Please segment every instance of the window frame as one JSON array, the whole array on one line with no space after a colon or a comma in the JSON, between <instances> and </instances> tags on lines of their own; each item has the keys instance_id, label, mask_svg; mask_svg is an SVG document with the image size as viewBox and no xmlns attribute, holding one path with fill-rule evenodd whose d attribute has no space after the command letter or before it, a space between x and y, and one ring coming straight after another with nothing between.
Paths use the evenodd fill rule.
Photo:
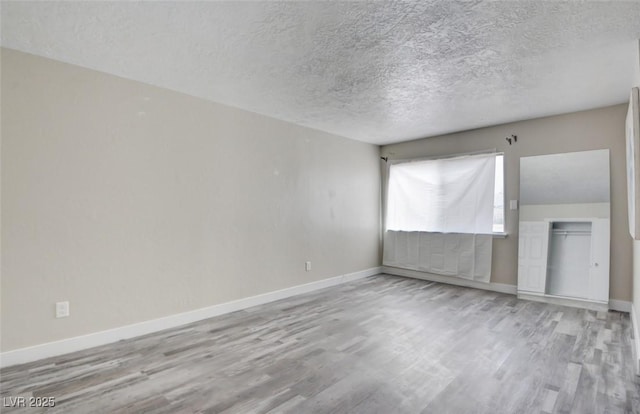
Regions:
<instances>
[{"instance_id":1,"label":"window frame","mask_svg":"<svg viewBox=\"0 0 640 414\"><path fill-rule=\"evenodd\" d=\"M502 211L503 219L503 232L492 231L493 236L499 238L503 238L507 236L507 231L506 233L507 225L507 208L506 185L506 178L505 169L506 163L505 165L506 156L504 152L500 152L496 151L496 157L502 157L502 191L503 207Z\"/></svg>"}]
</instances>

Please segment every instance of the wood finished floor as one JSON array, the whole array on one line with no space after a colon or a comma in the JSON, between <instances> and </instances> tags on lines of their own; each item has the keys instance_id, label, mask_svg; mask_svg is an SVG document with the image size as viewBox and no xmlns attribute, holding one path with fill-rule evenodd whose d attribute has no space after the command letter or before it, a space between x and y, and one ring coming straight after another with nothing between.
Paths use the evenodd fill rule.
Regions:
<instances>
[{"instance_id":1,"label":"wood finished floor","mask_svg":"<svg viewBox=\"0 0 640 414\"><path fill-rule=\"evenodd\" d=\"M518 300L514 296L404 278L380 275L135 339L2 370L0 382L2 397L17 396L56 397L56 407L47 412L74 413L451 413L640 413L639 382L632 372L632 332L628 313L598 312ZM39 409L6 409L2 412L44 412Z\"/></svg>"}]
</instances>

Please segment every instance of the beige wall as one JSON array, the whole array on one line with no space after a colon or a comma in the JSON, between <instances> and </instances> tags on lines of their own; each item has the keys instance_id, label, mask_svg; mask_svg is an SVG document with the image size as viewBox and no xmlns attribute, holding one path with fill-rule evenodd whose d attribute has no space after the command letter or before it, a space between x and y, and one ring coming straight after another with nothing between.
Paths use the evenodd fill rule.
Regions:
<instances>
[{"instance_id":1,"label":"beige wall","mask_svg":"<svg viewBox=\"0 0 640 414\"><path fill-rule=\"evenodd\" d=\"M519 158L525 156L610 148L611 178L611 276L610 296L614 299L631 301L632 277L632 243L628 229L627 211L624 122L627 108L626 104L589 111L513 123L381 147L381 154L392 159L401 159L496 149L505 153L505 183L507 200L519 198ZM503 239L494 239L491 282L515 285L517 279L518 211L506 210L506 230L509 235ZM509 146L504 138L512 134L518 135L518 142Z\"/></svg>"},{"instance_id":2,"label":"beige wall","mask_svg":"<svg viewBox=\"0 0 640 414\"><path fill-rule=\"evenodd\" d=\"M580 204L558 204L536 205L520 205L519 220L530 221L544 220L550 218L610 218L610 203L584 203Z\"/></svg>"},{"instance_id":3,"label":"beige wall","mask_svg":"<svg viewBox=\"0 0 640 414\"><path fill-rule=\"evenodd\" d=\"M635 312L635 319L636 321L640 320L640 240L634 240L633 255L633 301ZM640 39L637 42L635 51L636 55L634 59L635 64L634 73L634 83L632 86L640 88ZM640 349L636 349L636 359L638 359L636 366L637 372L640 373ZM638 332L635 332L636 338L636 346L640 343L637 337ZM636 206L640 206L638 202L638 195L636 195Z\"/></svg>"},{"instance_id":4,"label":"beige wall","mask_svg":"<svg viewBox=\"0 0 640 414\"><path fill-rule=\"evenodd\" d=\"M14 51L2 49L2 273L1 344L2 352L178 313L356 271L379 266L379 147L313 130L140 83ZM54 319L54 302L70 300L71 317ZM304 272L304 261L312 260L312 271Z\"/></svg>"},{"instance_id":5,"label":"beige wall","mask_svg":"<svg viewBox=\"0 0 640 414\"><path fill-rule=\"evenodd\" d=\"M637 54L634 59L635 66L634 71L634 86L639 87L640 87L640 39L635 43L634 48L634 53L636 53Z\"/></svg>"}]
</instances>

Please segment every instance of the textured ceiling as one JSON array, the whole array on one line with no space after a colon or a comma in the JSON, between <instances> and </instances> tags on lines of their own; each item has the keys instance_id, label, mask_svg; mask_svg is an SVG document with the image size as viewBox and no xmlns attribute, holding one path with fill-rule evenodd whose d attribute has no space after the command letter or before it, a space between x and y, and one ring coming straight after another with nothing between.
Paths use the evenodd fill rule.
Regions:
<instances>
[{"instance_id":1,"label":"textured ceiling","mask_svg":"<svg viewBox=\"0 0 640 414\"><path fill-rule=\"evenodd\" d=\"M633 77L634 59L640 34L640 2L444 1L412 2L2 2L1 31L3 46L133 79L378 145L512 121L621 103L627 99Z\"/></svg>"}]
</instances>

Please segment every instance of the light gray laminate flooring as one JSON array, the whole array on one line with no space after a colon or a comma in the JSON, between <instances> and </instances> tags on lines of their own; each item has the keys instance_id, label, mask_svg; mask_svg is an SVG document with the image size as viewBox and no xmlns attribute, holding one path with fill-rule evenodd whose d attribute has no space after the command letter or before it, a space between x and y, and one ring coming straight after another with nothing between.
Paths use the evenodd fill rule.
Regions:
<instances>
[{"instance_id":1,"label":"light gray laminate flooring","mask_svg":"<svg viewBox=\"0 0 640 414\"><path fill-rule=\"evenodd\" d=\"M611 413L640 412L639 383L632 371L632 332L628 313L599 312L518 300L514 296L399 277L380 275L150 335L0 371L2 397L27 396L56 397L56 407L48 412L73 413L400 413ZM3 412L40 412L44 410L3 408Z\"/></svg>"}]
</instances>

